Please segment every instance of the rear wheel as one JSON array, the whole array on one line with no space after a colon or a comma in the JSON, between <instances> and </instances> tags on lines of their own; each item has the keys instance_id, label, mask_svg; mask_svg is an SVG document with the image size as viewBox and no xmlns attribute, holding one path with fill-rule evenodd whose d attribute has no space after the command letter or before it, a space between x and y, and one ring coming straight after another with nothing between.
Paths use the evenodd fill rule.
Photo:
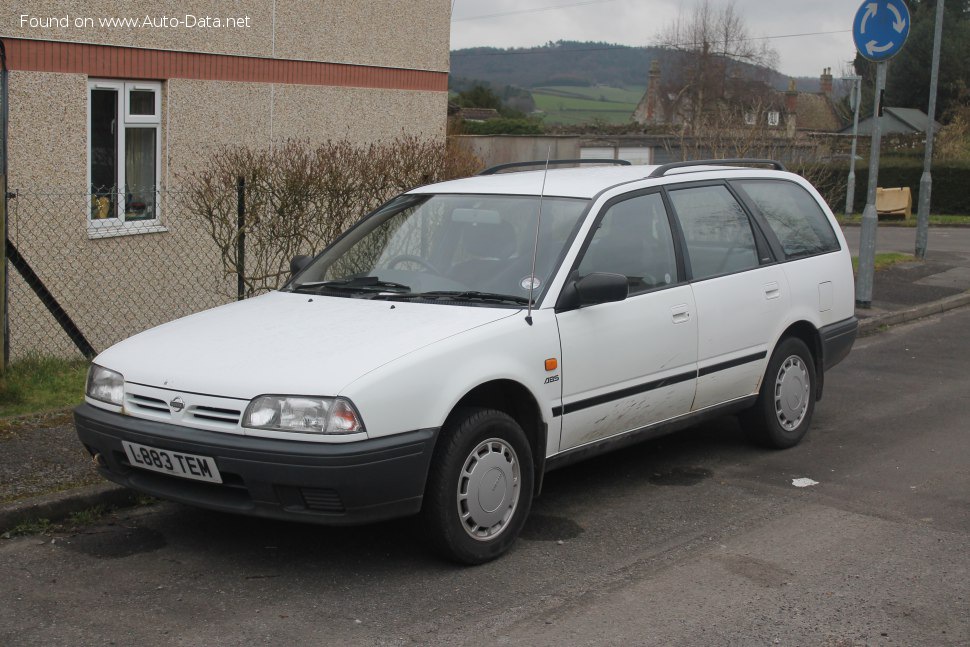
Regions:
<instances>
[{"instance_id":1,"label":"rear wheel","mask_svg":"<svg viewBox=\"0 0 970 647\"><path fill-rule=\"evenodd\" d=\"M461 413L443 432L444 436L436 449L425 495L422 513L432 542L442 556L467 564L480 564L498 557L509 549L523 526L531 505L534 477L531 449L523 431L511 417L502 412L489 409L470 409Z\"/></svg>"},{"instance_id":2,"label":"rear wheel","mask_svg":"<svg viewBox=\"0 0 970 647\"><path fill-rule=\"evenodd\" d=\"M798 444L810 427L815 404L816 386L815 363L810 351L801 339L791 337L782 340L771 356L756 404L743 416L742 421L752 438L761 444L774 448L787 448Z\"/></svg>"}]
</instances>

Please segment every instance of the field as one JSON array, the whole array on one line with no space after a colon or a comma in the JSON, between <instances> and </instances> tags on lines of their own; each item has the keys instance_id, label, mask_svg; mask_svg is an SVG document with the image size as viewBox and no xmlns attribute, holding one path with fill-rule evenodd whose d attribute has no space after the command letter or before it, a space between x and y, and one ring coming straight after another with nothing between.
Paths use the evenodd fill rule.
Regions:
<instances>
[{"instance_id":1,"label":"field","mask_svg":"<svg viewBox=\"0 0 970 647\"><path fill-rule=\"evenodd\" d=\"M548 86L532 88L531 90L537 109L545 113L543 120L546 124L558 124L571 125L601 121L607 124L626 124L632 121L632 114L644 92L644 88L640 87L621 88L606 86L575 87L571 86Z\"/></svg>"}]
</instances>

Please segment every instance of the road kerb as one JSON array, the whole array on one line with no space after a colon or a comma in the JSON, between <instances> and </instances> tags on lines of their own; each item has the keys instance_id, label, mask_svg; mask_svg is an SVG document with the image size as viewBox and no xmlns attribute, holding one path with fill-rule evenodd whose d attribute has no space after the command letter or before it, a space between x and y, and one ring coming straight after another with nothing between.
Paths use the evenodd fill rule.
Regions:
<instances>
[{"instance_id":1,"label":"road kerb","mask_svg":"<svg viewBox=\"0 0 970 647\"><path fill-rule=\"evenodd\" d=\"M879 331L880 327L904 323L947 311L970 304L970 290L962 293L932 302L897 311L866 318L860 320L859 329L859 335L872 334Z\"/></svg>"},{"instance_id":2,"label":"road kerb","mask_svg":"<svg viewBox=\"0 0 970 647\"><path fill-rule=\"evenodd\" d=\"M132 490L110 483L106 483L70 489L45 495L23 499L0 505L0 533L9 531L21 523L33 520L46 519L52 521L60 521L74 513L98 506L104 506L118 508L134 506L138 501L140 495Z\"/></svg>"}]
</instances>

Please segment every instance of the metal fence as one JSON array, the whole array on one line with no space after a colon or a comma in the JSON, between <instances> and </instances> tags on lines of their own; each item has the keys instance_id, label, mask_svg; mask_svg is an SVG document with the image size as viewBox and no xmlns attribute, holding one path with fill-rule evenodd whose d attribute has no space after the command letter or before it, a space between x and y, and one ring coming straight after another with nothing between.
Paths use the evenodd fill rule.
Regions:
<instances>
[{"instance_id":1,"label":"metal fence","mask_svg":"<svg viewBox=\"0 0 970 647\"><path fill-rule=\"evenodd\" d=\"M34 190L11 187L8 202L8 314L9 356L13 361L30 355L89 356L144 329L236 299L236 275L225 267L224 259L203 218L193 212L190 193L177 190L153 191L149 200L138 200L129 195ZM236 201L236 187L227 187L227 200Z\"/></svg>"}]
</instances>

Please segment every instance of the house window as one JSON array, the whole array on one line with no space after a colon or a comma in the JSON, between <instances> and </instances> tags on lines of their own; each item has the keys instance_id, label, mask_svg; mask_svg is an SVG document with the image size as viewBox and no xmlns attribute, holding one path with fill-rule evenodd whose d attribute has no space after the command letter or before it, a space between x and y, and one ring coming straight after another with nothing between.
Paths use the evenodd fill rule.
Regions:
<instances>
[{"instance_id":1,"label":"house window","mask_svg":"<svg viewBox=\"0 0 970 647\"><path fill-rule=\"evenodd\" d=\"M89 166L88 171L90 199L87 228L93 236L159 231L158 188L160 181L160 130L161 84L157 82L129 82L109 80L90 80L89 85Z\"/></svg>"},{"instance_id":2,"label":"house window","mask_svg":"<svg viewBox=\"0 0 970 647\"><path fill-rule=\"evenodd\" d=\"M769 111L767 114L767 122L769 126L778 126L780 122L780 113L777 111Z\"/></svg>"},{"instance_id":3,"label":"house window","mask_svg":"<svg viewBox=\"0 0 970 647\"><path fill-rule=\"evenodd\" d=\"M754 112L749 111L744 113L744 123L749 126L753 126L756 125L756 116Z\"/></svg>"}]
</instances>

